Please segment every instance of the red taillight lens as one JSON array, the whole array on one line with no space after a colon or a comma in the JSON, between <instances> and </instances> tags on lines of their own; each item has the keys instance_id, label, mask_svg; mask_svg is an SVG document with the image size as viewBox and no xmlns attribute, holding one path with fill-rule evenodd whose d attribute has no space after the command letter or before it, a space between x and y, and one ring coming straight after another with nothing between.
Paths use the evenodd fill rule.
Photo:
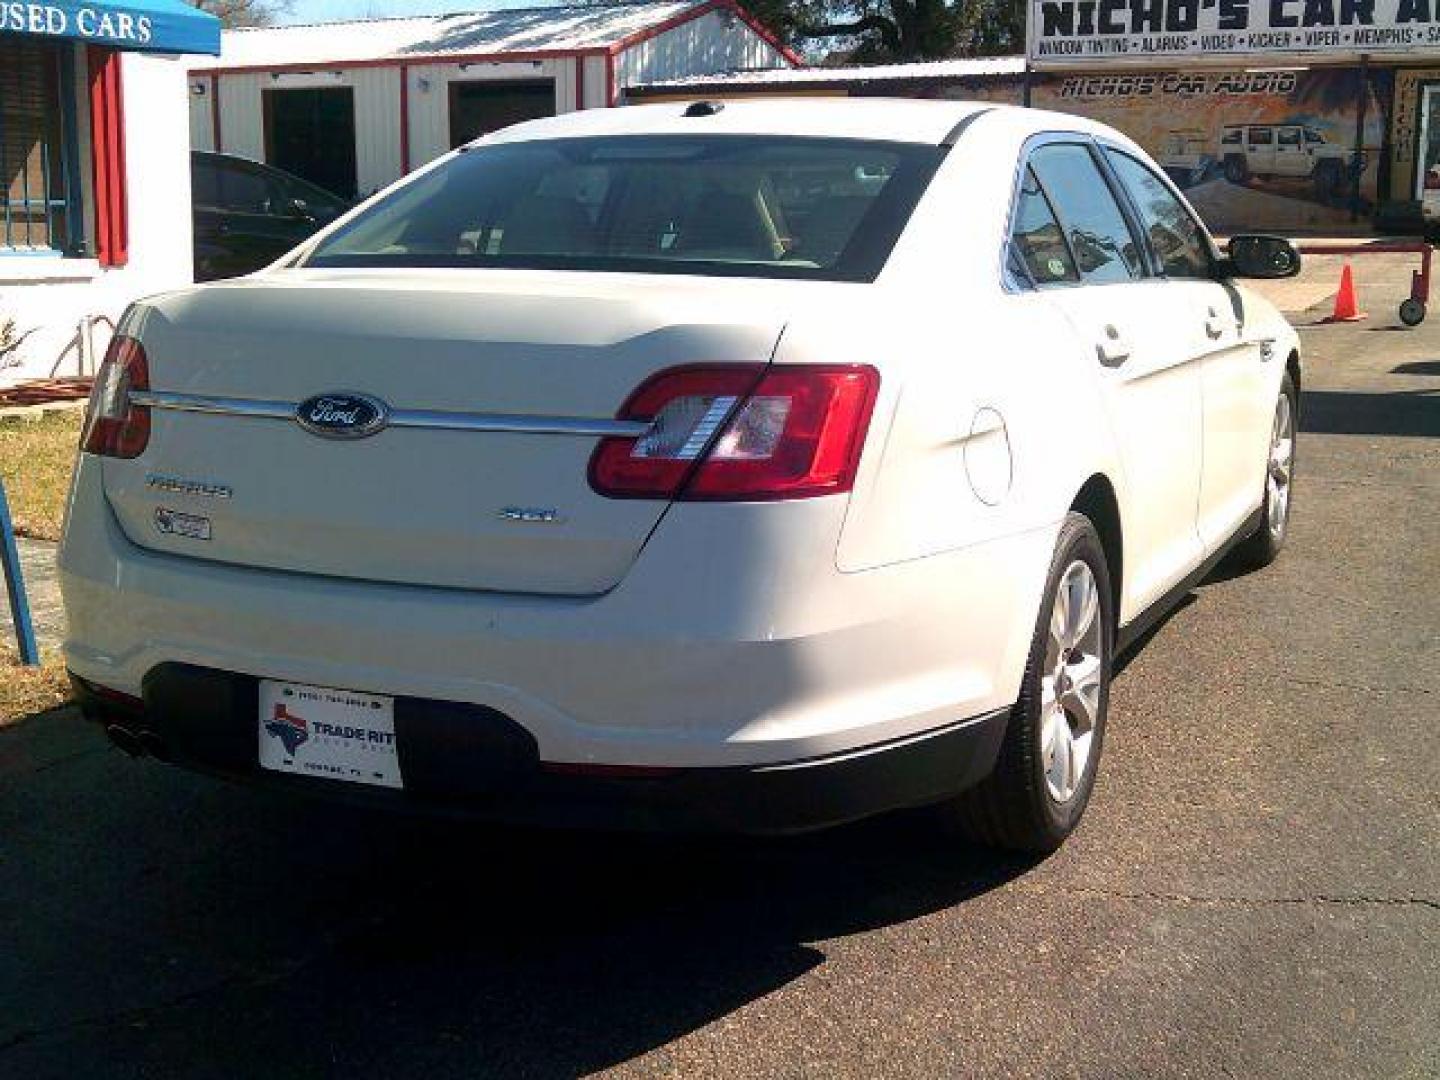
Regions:
<instances>
[{"instance_id":1,"label":"red taillight lens","mask_svg":"<svg viewBox=\"0 0 1440 1080\"><path fill-rule=\"evenodd\" d=\"M81 448L84 452L119 458L135 458L145 450L150 436L150 409L131 402L131 391L149 389L147 358L143 346L133 338L117 334L112 339L95 381L88 407Z\"/></svg>"},{"instance_id":2,"label":"red taillight lens","mask_svg":"<svg viewBox=\"0 0 1440 1080\"><path fill-rule=\"evenodd\" d=\"M1426 173L1424 181L1424 186L1425 190L1435 190L1440 189L1440 172L1433 168Z\"/></svg>"},{"instance_id":3,"label":"red taillight lens","mask_svg":"<svg viewBox=\"0 0 1440 1080\"><path fill-rule=\"evenodd\" d=\"M871 366L791 366L766 367L701 367L676 369L656 375L639 389L621 411L620 418L649 421L651 430L638 438L613 438L602 441L592 459L590 473L594 490L609 497L739 501L805 498L848 491L852 486L879 383L879 375Z\"/></svg>"}]
</instances>

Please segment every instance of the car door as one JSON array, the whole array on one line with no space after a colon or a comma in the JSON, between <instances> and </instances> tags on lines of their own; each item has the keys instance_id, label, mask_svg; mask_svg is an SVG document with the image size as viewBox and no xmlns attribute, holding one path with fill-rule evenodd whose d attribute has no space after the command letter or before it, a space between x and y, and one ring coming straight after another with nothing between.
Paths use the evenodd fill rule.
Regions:
<instances>
[{"instance_id":1,"label":"car door","mask_svg":"<svg viewBox=\"0 0 1440 1080\"><path fill-rule=\"evenodd\" d=\"M1019 198L1028 217L1053 220L1053 227L1030 227L1027 238L1014 236L1033 283L1067 316L1081 344L1082 363L1091 364L1108 416L1075 416L1075 424L1103 422L1112 430L1124 473L1121 511L1125 533L1125 581L1122 617L1128 620L1183 578L1203 557L1195 520L1201 468L1201 397L1193 350L1174 333L1178 321L1187 313L1184 302L1152 274L1144 250L1098 158L1098 147L1083 137L1053 137L1031 148Z\"/></svg>"},{"instance_id":2,"label":"car door","mask_svg":"<svg viewBox=\"0 0 1440 1080\"><path fill-rule=\"evenodd\" d=\"M294 219L283 212L284 193L263 167L245 160L216 158L218 198L221 213L216 231L215 243L220 253L215 260L216 276L226 277L247 274L266 266L294 246L299 240Z\"/></svg>"},{"instance_id":3,"label":"car door","mask_svg":"<svg viewBox=\"0 0 1440 1080\"><path fill-rule=\"evenodd\" d=\"M1249 171L1253 174L1261 176L1273 175L1275 171L1275 133L1272 127L1249 127L1247 131L1247 163Z\"/></svg>"},{"instance_id":4,"label":"car door","mask_svg":"<svg viewBox=\"0 0 1440 1080\"><path fill-rule=\"evenodd\" d=\"M1243 293L1219 279L1214 249L1203 227L1168 184L1154 170L1121 147L1106 146L1106 158L1131 201L1168 292L1181 301L1182 310L1173 329L1178 341L1197 353L1202 401L1202 465L1196 515L1198 532L1208 554L1216 550L1228 540L1259 503L1263 489L1265 453L1273 409L1274 363L1266 343L1248 330Z\"/></svg>"},{"instance_id":5,"label":"car door","mask_svg":"<svg viewBox=\"0 0 1440 1080\"><path fill-rule=\"evenodd\" d=\"M1290 177L1304 177L1310 174L1310 160L1303 143L1301 129L1297 126L1286 126L1277 129L1275 149L1275 170L1278 175Z\"/></svg>"}]
</instances>

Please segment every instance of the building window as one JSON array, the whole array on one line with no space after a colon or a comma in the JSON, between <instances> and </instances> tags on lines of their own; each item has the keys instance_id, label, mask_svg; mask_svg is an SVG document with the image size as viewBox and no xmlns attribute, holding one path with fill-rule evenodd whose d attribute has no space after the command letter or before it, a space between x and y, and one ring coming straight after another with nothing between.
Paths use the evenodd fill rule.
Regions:
<instances>
[{"instance_id":1,"label":"building window","mask_svg":"<svg viewBox=\"0 0 1440 1080\"><path fill-rule=\"evenodd\" d=\"M21 253L57 254L76 248L80 232L74 127L73 50L69 45L0 36L0 196L0 256Z\"/></svg>"}]
</instances>

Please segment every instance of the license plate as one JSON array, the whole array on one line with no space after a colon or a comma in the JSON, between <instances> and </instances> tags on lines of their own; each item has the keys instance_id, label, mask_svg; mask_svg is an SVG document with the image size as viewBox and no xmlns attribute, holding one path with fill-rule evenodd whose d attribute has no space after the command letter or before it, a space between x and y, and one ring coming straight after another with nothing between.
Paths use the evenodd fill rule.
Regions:
<instances>
[{"instance_id":1,"label":"license plate","mask_svg":"<svg viewBox=\"0 0 1440 1080\"><path fill-rule=\"evenodd\" d=\"M269 770L393 788L402 788L394 724L394 699L386 696L262 679L259 689L259 765Z\"/></svg>"}]
</instances>

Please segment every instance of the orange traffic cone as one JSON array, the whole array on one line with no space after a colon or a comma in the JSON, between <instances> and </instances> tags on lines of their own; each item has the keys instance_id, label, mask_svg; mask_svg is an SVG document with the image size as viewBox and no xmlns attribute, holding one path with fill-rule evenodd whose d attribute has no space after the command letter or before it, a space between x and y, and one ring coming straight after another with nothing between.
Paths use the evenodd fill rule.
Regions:
<instances>
[{"instance_id":1,"label":"orange traffic cone","mask_svg":"<svg viewBox=\"0 0 1440 1080\"><path fill-rule=\"evenodd\" d=\"M1329 323L1358 321L1365 319L1367 315L1359 310L1350 264L1347 262L1343 267L1332 315L1322 321Z\"/></svg>"}]
</instances>

